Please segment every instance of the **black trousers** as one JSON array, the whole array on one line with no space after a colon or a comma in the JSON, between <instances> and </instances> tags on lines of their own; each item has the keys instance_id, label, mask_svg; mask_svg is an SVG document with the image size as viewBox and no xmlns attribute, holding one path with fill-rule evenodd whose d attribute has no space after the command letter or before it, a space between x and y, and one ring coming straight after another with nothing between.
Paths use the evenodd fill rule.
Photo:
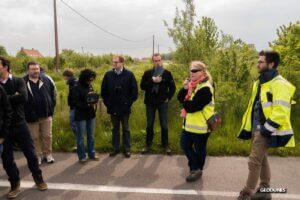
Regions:
<instances>
[{"instance_id":1,"label":"black trousers","mask_svg":"<svg viewBox=\"0 0 300 200\"><path fill-rule=\"evenodd\" d=\"M126 115L119 116L111 115L112 125L113 125L112 134L112 144L115 151L119 151L120 149L120 124L122 124L122 141L124 149L124 150L129 152L130 150L130 140L129 121L129 114L124 114Z\"/></svg>"},{"instance_id":2,"label":"black trousers","mask_svg":"<svg viewBox=\"0 0 300 200\"><path fill-rule=\"evenodd\" d=\"M188 166L190 167L190 171L196 170L201 169L199 170L203 170L206 158L206 149L207 141L210 135L210 133L203 134L191 133L183 131L181 135L181 141L180 139L181 147L188 160Z\"/></svg>"},{"instance_id":3,"label":"black trousers","mask_svg":"<svg viewBox=\"0 0 300 200\"><path fill-rule=\"evenodd\" d=\"M9 179L8 179L12 185L17 183L20 180L19 171L17 167L14 159L13 150L13 144L16 143L18 144L26 158L28 166L31 172L33 177L38 176L42 174L42 172L39 167L37 157L35 153L35 149L33 143L30 132L26 123L25 122L21 124L13 127L10 132L9 135L4 142L3 153L2 152L3 167L8 175Z\"/></svg>"},{"instance_id":4,"label":"black trousers","mask_svg":"<svg viewBox=\"0 0 300 200\"><path fill-rule=\"evenodd\" d=\"M154 133L154 129L153 131L154 126L155 116L156 110L158 110L159 116L160 125L161 129L161 143L163 147L167 147L168 145L168 120L167 122L168 114L168 103L160 103L162 104L155 105L147 104L146 107L147 126L146 129L147 136L146 137L146 144L149 148L152 145L153 141Z\"/></svg>"}]
</instances>

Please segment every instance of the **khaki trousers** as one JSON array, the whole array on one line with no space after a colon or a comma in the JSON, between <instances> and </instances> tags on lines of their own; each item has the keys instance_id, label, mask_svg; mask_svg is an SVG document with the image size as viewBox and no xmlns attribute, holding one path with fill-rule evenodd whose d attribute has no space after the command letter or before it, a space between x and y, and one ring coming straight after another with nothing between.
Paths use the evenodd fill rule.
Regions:
<instances>
[{"instance_id":1,"label":"khaki trousers","mask_svg":"<svg viewBox=\"0 0 300 200\"><path fill-rule=\"evenodd\" d=\"M261 135L260 132L254 132L252 138L252 145L248 163L249 172L247 181L244 190L252 195L254 192L259 179L260 177L260 187L269 187L270 185L270 181L271 175L270 168L267 156L268 145L267 142L267 138Z\"/></svg>"},{"instance_id":2,"label":"khaki trousers","mask_svg":"<svg viewBox=\"0 0 300 200\"><path fill-rule=\"evenodd\" d=\"M51 154L52 154L52 117L48 117L46 118L40 118L39 121L31 123L28 123L28 126L34 141L34 143L37 155L40 156L42 155L47 156Z\"/></svg>"}]
</instances>

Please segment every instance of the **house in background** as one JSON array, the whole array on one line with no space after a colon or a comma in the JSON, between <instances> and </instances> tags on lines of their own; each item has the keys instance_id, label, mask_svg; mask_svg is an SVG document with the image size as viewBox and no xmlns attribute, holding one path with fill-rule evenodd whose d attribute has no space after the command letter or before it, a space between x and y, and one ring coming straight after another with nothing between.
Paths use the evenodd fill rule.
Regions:
<instances>
[{"instance_id":1,"label":"house in background","mask_svg":"<svg viewBox=\"0 0 300 200\"><path fill-rule=\"evenodd\" d=\"M24 49L22 46L21 49L19 53L30 57L39 58L43 57L43 56L37 49L36 51L33 47L30 51L29 49Z\"/></svg>"}]
</instances>

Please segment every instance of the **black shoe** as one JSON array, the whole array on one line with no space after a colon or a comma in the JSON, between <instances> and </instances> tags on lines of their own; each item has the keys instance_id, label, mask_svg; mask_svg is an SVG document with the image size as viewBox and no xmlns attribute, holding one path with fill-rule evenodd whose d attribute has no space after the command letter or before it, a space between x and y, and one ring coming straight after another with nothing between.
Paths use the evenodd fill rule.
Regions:
<instances>
[{"instance_id":1,"label":"black shoe","mask_svg":"<svg viewBox=\"0 0 300 200\"><path fill-rule=\"evenodd\" d=\"M270 193L265 193L261 191L261 188L263 187L259 187L256 191L251 198L251 200L271 200L272 198ZM267 188L269 187L264 187Z\"/></svg>"},{"instance_id":2,"label":"black shoe","mask_svg":"<svg viewBox=\"0 0 300 200\"><path fill-rule=\"evenodd\" d=\"M108 155L111 157L117 156L116 155L120 152L115 150Z\"/></svg>"},{"instance_id":3,"label":"black shoe","mask_svg":"<svg viewBox=\"0 0 300 200\"><path fill-rule=\"evenodd\" d=\"M13 199L16 198L19 194L21 190L20 189L20 181L19 181L15 183L11 183L11 189L7 195L8 200L9 199Z\"/></svg>"},{"instance_id":4,"label":"black shoe","mask_svg":"<svg viewBox=\"0 0 300 200\"><path fill-rule=\"evenodd\" d=\"M199 179L202 175L202 170L198 169L200 170L195 170L191 171L189 175L186 177L186 181L189 182L193 182Z\"/></svg>"},{"instance_id":5,"label":"black shoe","mask_svg":"<svg viewBox=\"0 0 300 200\"><path fill-rule=\"evenodd\" d=\"M125 151L124 154L125 158L130 158L131 157L131 153L129 151Z\"/></svg>"},{"instance_id":6,"label":"black shoe","mask_svg":"<svg viewBox=\"0 0 300 200\"><path fill-rule=\"evenodd\" d=\"M242 190L239 194L239 195L236 200L251 200L252 199L250 195L250 194L247 193L243 191Z\"/></svg>"},{"instance_id":7,"label":"black shoe","mask_svg":"<svg viewBox=\"0 0 300 200\"><path fill-rule=\"evenodd\" d=\"M146 146L146 147L142 149L142 154L146 154L150 153L151 147L150 146Z\"/></svg>"},{"instance_id":8,"label":"black shoe","mask_svg":"<svg viewBox=\"0 0 300 200\"><path fill-rule=\"evenodd\" d=\"M92 157L90 157L88 158L92 161L99 161L100 160L98 156L96 155Z\"/></svg>"},{"instance_id":9,"label":"black shoe","mask_svg":"<svg viewBox=\"0 0 300 200\"><path fill-rule=\"evenodd\" d=\"M164 151L167 155L171 155L171 153L172 153L170 148L168 147L164 147Z\"/></svg>"}]
</instances>

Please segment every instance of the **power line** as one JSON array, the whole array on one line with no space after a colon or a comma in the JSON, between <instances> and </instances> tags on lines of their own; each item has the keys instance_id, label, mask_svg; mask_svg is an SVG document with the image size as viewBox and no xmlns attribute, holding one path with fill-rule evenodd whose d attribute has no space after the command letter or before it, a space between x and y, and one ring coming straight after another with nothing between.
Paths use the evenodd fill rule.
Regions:
<instances>
[{"instance_id":1,"label":"power line","mask_svg":"<svg viewBox=\"0 0 300 200\"><path fill-rule=\"evenodd\" d=\"M86 17L79 12L64 1L62 0L61 1L62 3L78 15L84 19L88 22L96 27L102 31L112 36L117 38L128 42L132 42L137 43L144 42L150 39L150 37L147 38L143 40L138 41L132 40L122 37L107 30L103 28Z\"/></svg>"}]
</instances>

